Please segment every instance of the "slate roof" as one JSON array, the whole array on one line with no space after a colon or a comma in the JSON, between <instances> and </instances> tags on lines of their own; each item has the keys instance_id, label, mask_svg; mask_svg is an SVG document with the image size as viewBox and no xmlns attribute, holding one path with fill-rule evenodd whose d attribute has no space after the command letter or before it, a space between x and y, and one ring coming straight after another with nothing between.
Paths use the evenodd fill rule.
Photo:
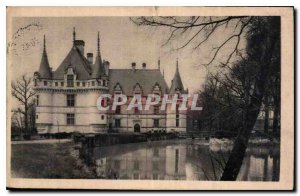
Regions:
<instances>
[{"instance_id":1,"label":"slate roof","mask_svg":"<svg viewBox=\"0 0 300 196\"><path fill-rule=\"evenodd\" d=\"M110 69L109 72L110 85L109 88L110 93L113 93L114 89L115 86L119 83L122 89L124 94L129 95L133 95L134 87L137 83L141 86L143 94L144 95L151 94L154 87L157 82L161 88L163 94L167 93L168 91L168 87L159 69L134 69L136 70L130 69Z\"/></svg>"},{"instance_id":2,"label":"slate roof","mask_svg":"<svg viewBox=\"0 0 300 196\"><path fill-rule=\"evenodd\" d=\"M183 85L179 71L178 66L178 60L177 62L175 74L171 83L170 94L174 94L176 91L176 89L179 89L180 92L184 92L184 88Z\"/></svg>"},{"instance_id":3,"label":"slate roof","mask_svg":"<svg viewBox=\"0 0 300 196\"><path fill-rule=\"evenodd\" d=\"M105 75L105 69L100 55L99 54L96 56L95 63L93 66L93 71L91 77L91 78L95 79L93 78L99 78L104 75Z\"/></svg>"},{"instance_id":4,"label":"slate roof","mask_svg":"<svg viewBox=\"0 0 300 196\"><path fill-rule=\"evenodd\" d=\"M93 68L92 76L90 76L94 79L95 78L99 78L104 75L105 75L105 70L102 60L100 52L100 38L99 33L98 31L97 42L97 54Z\"/></svg>"},{"instance_id":5,"label":"slate roof","mask_svg":"<svg viewBox=\"0 0 300 196\"><path fill-rule=\"evenodd\" d=\"M77 79L80 80L85 80L90 79L90 74L92 73L92 69L89 63L86 58L82 55L79 49L75 46L73 46L68 54L57 69L53 72L53 79L64 79L64 75L66 70L69 66L73 67L77 75Z\"/></svg>"},{"instance_id":6,"label":"slate roof","mask_svg":"<svg viewBox=\"0 0 300 196\"><path fill-rule=\"evenodd\" d=\"M47 55L46 49L46 45L45 36L44 37L44 45L43 52L40 65L39 70L39 74L40 78L45 79L51 79L52 75L52 71L51 71Z\"/></svg>"}]
</instances>

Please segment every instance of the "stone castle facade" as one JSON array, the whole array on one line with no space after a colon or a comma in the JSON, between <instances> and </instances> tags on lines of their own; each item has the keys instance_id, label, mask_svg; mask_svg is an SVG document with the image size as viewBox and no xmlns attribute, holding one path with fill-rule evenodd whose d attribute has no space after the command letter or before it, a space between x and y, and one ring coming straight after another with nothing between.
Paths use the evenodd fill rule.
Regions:
<instances>
[{"instance_id":1,"label":"stone castle facade","mask_svg":"<svg viewBox=\"0 0 300 196\"><path fill-rule=\"evenodd\" d=\"M161 132L186 132L186 112L178 110L180 99L179 100L176 109L171 111L169 107L164 111L158 109L160 105L151 106L149 111L141 111L134 109L130 111L126 110L126 105L122 106L118 106L115 110L103 111L98 110L96 105L98 97L102 94L125 94L129 102L134 94L140 94L144 103L148 94L156 94L162 97L166 94L170 96L187 92L183 86L178 67L178 59L177 61L176 70L170 89L168 86L160 69L160 60L157 69L147 69L146 64L142 63L142 68L137 68L136 63L132 63L131 67L127 69L112 69L108 61L102 60L100 49L100 40L98 32L97 45L97 52L94 59L93 53L84 54L85 41L76 39L75 28L73 34L73 43L69 52L65 58L55 71L52 71L48 59L48 55L46 51L46 41L44 36L44 46L39 70L34 75L34 87L36 94L36 121L37 129L39 134L71 133L75 132L82 133L105 133L109 132L130 133ZM104 100L104 105L110 104L110 100Z\"/></svg>"}]
</instances>

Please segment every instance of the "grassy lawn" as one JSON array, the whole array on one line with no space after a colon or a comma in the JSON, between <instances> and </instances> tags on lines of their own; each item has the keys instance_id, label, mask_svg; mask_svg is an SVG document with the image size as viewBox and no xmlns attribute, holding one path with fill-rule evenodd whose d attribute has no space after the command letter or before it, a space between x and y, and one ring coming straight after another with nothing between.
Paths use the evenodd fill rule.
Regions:
<instances>
[{"instance_id":1,"label":"grassy lawn","mask_svg":"<svg viewBox=\"0 0 300 196\"><path fill-rule=\"evenodd\" d=\"M68 143L40 144L13 144L11 150L11 169L12 177L31 178L89 178L88 174L80 167L76 163L76 159L70 154L70 150L74 144L71 142Z\"/></svg>"}]
</instances>

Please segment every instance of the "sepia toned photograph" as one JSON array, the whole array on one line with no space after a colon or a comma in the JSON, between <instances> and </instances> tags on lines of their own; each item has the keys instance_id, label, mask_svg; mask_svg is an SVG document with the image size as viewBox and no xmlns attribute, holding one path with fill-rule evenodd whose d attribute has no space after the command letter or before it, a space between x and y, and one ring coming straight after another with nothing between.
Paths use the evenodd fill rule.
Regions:
<instances>
[{"instance_id":1,"label":"sepia toned photograph","mask_svg":"<svg viewBox=\"0 0 300 196\"><path fill-rule=\"evenodd\" d=\"M135 7L92 7L59 7L7 7L7 184L8 188L61 189L181 190L292 190L294 186L294 56L293 7L287 7Z\"/></svg>"}]
</instances>

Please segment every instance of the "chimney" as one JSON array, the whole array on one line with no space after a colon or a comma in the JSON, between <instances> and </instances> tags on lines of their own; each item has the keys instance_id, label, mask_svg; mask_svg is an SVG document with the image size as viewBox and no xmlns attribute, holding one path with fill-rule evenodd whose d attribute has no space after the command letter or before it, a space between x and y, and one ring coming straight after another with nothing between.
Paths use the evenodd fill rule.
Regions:
<instances>
[{"instance_id":1,"label":"chimney","mask_svg":"<svg viewBox=\"0 0 300 196\"><path fill-rule=\"evenodd\" d=\"M145 69L146 69L146 63L142 63L142 68Z\"/></svg>"},{"instance_id":2,"label":"chimney","mask_svg":"<svg viewBox=\"0 0 300 196\"><path fill-rule=\"evenodd\" d=\"M160 71L160 58L158 61L158 68Z\"/></svg>"},{"instance_id":3,"label":"chimney","mask_svg":"<svg viewBox=\"0 0 300 196\"><path fill-rule=\"evenodd\" d=\"M84 57L84 50L85 42L82 40L74 40L74 44L79 50Z\"/></svg>"},{"instance_id":4,"label":"chimney","mask_svg":"<svg viewBox=\"0 0 300 196\"><path fill-rule=\"evenodd\" d=\"M89 63L89 64L93 64L93 53L87 53L87 59Z\"/></svg>"},{"instance_id":5,"label":"chimney","mask_svg":"<svg viewBox=\"0 0 300 196\"><path fill-rule=\"evenodd\" d=\"M136 67L136 63L134 61L132 64L132 70L134 70L135 72Z\"/></svg>"}]
</instances>

